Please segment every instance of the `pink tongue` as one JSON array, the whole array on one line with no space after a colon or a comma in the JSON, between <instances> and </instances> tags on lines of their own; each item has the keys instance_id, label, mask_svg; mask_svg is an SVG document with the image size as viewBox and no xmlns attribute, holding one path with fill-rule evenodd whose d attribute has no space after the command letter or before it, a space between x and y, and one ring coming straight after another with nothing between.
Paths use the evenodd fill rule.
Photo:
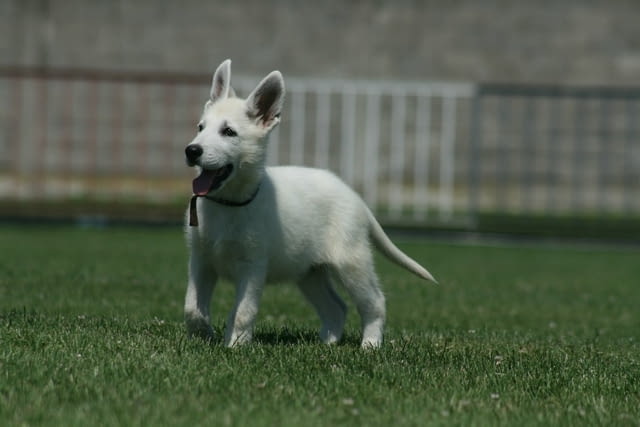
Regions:
<instances>
[{"instance_id":1,"label":"pink tongue","mask_svg":"<svg viewBox=\"0 0 640 427\"><path fill-rule=\"evenodd\" d=\"M202 196L206 195L209 191L213 184L216 175L213 171L203 170L199 176L193 180L192 186L194 194Z\"/></svg>"}]
</instances>

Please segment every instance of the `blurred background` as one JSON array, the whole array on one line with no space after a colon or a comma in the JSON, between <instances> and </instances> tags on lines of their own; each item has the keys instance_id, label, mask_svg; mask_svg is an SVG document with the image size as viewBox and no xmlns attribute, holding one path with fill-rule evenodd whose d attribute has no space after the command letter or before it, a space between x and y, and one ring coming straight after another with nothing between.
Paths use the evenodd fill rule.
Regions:
<instances>
[{"instance_id":1,"label":"blurred background","mask_svg":"<svg viewBox=\"0 0 640 427\"><path fill-rule=\"evenodd\" d=\"M288 96L280 127L270 136L269 163L315 166L332 169L363 196L385 225L415 229L508 233L640 241L640 3L633 1L450 1L302 1L128 0L3 0L0 4L0 218L7 220L55 220L94 224L132 222L177 224L181 222L195 172L185 166L183 148L193 138L214 69L226 58L232 58L232 83L240 96L246 96L262 76L277 68L284 73Z\"/></svg>"}]
</instances>

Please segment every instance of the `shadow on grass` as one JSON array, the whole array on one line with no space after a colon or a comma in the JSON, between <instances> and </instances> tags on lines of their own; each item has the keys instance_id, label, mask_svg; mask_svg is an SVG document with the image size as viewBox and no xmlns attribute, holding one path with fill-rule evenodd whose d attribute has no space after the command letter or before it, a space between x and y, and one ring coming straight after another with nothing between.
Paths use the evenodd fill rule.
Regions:
<instances>
[{"instance_id":1,"label":"shadow on grass","mask_svg":"<svg viewBox=\"0 0 640 427\"><path fill-rule=\"evenodd\" d=\"M122 337L137 337L160 339L170 342L178 340L181 346L185 346L189 342L198 346L202 345L215 347L224 346L224 324L212 325L214 334L210 339L206 339L195 337L189 337L186 330L181 322L165 321L157 318L132 320L124 316L85 315L45 313L24 308L20 309L11 309L0 313L0 330L9 330L38 331L49 329L64 334L79 334L89 336L97 334L104 338L122 339ZM323 346L316 329L302 326L297 327L266 325L256 327L252 344L260 346ZM361 337L357 331L346 331L338 346L359 347Z\"/></svg>"},{"instance_id":2,"label":"shadow on grass","mask_svg":"<svg viewBox=\"0 0 640 427\"><path fill-rule=\"evenodd\" d=\"M280 347L326 347L327 345L321 342L317 330L304 328L278 327L263 327L256 328L254 333L252 342L245 347L249 349L264 348L276 349ZM180 346L194 345L203 349L226 349L224 342L224 328L214 327L214 336L208 339L197 337L190 337L184 330L184 335L180 340ZM360 344L360 336L356 333L346 333L335 346L349 348L347 347L359 348Z\"/></svg>"},{"instance_id":3,"label":"shadow on grass","mask_svg":"<svg viewBox=\"0 0 640 427\"><path fill-rule=\"evenodd\" d=\"M255 331L254 336L254 342L260 345L276 346L297 345L323 345L319 338L317 330L302 328L293 328L285 326L276 328L272 327L260 328ZM357 334L348 332L344 334L338 345L359 346L360 339Z\"/></svg>"}]
</instances>

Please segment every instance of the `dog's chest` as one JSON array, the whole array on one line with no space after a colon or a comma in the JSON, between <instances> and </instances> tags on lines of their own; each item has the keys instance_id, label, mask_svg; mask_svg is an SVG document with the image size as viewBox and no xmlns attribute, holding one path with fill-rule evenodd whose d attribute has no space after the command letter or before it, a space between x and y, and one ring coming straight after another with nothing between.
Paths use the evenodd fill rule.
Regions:
<instances>
[{"instance_id":1,"label":"dog's chest","mask_svg":"<svg viewBox=\"0 0 640 427\"><path fill-rule=\"evenodd\" d=\"M207 215L201 223L199 232L204 251L208 254L207 258L213 263L217 271L221 273L226 271L233 273L241 265L261 257L264 251L263 244L258 237L259 231L240 218L223 215Z\"/></svg>"},{"instance_id":2,"label":"dog's chest","mask_svg":"<svg viewBox=\"0 0 640 427\"><path fill-rule=\"evenodd\" d=\"M232 216L220 215L216 212L202 216L198 230L199 242L204 262L209 262L220 276L232 280L237 280L251 271L263 271L267 282L282 281L299 278L309 267L311 258L299 240L300 236L287 238L283 237L283 230L265 220L264 216L260 218L242 218L241 214Z\"/></svg>"}]
</instances>

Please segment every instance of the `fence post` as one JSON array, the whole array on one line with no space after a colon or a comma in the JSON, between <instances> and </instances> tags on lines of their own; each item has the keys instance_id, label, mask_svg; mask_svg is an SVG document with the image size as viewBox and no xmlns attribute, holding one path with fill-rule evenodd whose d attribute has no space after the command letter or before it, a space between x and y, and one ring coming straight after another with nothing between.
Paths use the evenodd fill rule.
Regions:
<instances>
[{"instance_id":1,"label":"fence post","mask_svg":"<svg viewBox=\"0 0 640 427\"><path fill-rule=\"evenodd\" d=\"M443 98L442 111L442 120L440 150L440 218L443 222L447 222L451 220L453 211L453 200L455 169L455 137L456 115L457 99L451 94L445 94Z\"/></svg>"},{"instance_id":2,"label":"fence post","mask_svg":"<svg viewBox=\"0 0 640 427\"><path fill-rule=\"evenodd\" d=\"M364 197L366 201L373 210L377 210L379 188L378 183L379 150L380 136L381 95L377 88L367 88L365 141L366 141L364 156L365 160L364 165Z\"/></svg>"},{"instance_id":3,"label":"fence post","mask_svg":"<svg viewBox=\"0 0 640 427\"><path fill-rule=\"evenodd\" d=\"M472 96L471 113L471 121L468 174L469 208L469 223L472 228L477 228L479 208L479 194L481 190L480 175L480 148L482 143L482 139L480 126L482 111L482 86L478 86L474 91Z\"/></svg>"},{"instance_id":4,"label":"fence post","mask_svg":"<svg viewBox=\"0 0 640 427\"><path fill-rule=\"evenodd\" d=\"M388 188L389 213L392 218L396 219L401 216L404 205L404 199L403 182L405 166L405 159L406 143L405 138L406 102L406 94L402 91L398 89L392 95L391 125L390 126L391 133L389 141L390 149L390 182Z\"/></svg>"},{"instance_id":5,"label":"fence post","mask_svg":"<svg viewBox=\"0 0 640 427\"><path fill-rule=\"evenodd\" d=\"M306 93L303 87L298 87L292 94L291 118L290 137L289 145L290 153L289 161L294 165L302 166L304 162L305 140L305 97Z\"/></svg>"},{"instance_id":6,"label":"fence post","mask_svg":"<svg viewBox=\"0 0 640 427\"><path fill-rule=\"evenodd\" d=\"M341 131L340 160L340 174L347 184L354 185L355 153L356 123L356 97L357 93L355 89L350 85L343 88L341 111L342 115Z\"/></svg>"},{"instance_id":7,"label":"fence post","mask_svg":"<svg viewBox=\"0 0 640 427\"><path fill-rule=\"evenodd\" d=\"M432 95L430 91L418 94L416 110L415 137L414 181L414 220L424 220L428 217L429 199L429 184L430 162L431 138L431 99Z\"/></svg>"},{"instance_id":8,"label":"fence post","mask_svg":"<svg viewBox=\"0 0 640 427\"><path fill-rule=\"evenodd\" d=\"M597 165L598 175L597 190L599 194L597 195L598 199L597 203L601 212L606 213L615 199L611 197L607 189L607 177L610 166L608 151L607 146L611 137L611 133L609 128L609 124L611 120L610 115L610 110L609 105L611 101L608 99L601 99L599 107L599 130L596 143L598 160Z\"/></svg>"},{"instance_id":9,"label":"fence post","mask_svg":"<svg viewBox=\"0 0 640 427\"><path fill-rule=\"evenodd\" d=\"M322 168L329 168L330 147L331 105L331 93L328 87L320 86L316 89L316 119L315 142L315 166Z\"/></svg>"},{"instance_id":10,"label":"fence post","mask_svg":"<svg viewBox=\"0 0 640 427\"><path fill-rule=\"evenodd\" d=\"M629 154L633 152L633 145L638 143L638 99L628 99L626 105L626 116L627 128L624 152ZM634 202L636 209L640 204L640 185L635 180L635 191L624 192L623 197L624 213L631 214L634 210ZM633 183L633 164L634 160L632 156L628 155L624 157L623 172L623 182L626 188L626 180L631 181L631 187L634 188ZM636 175L639 175L636 171Z\"/></svg>"},{"instance_id":11,"label":"fence post","mask_svg":"<svg viewBox=\"0 0 640 427\"><path fill-rule=\"evenodd\" d=\"M533 134L532 123L536 123L536 111L534 102L536 98L530 97L525 100L523 112L523 121L522 125L523 129L521 162L522 172L521 181L522 185L521 194L521 201L520 210L529 211L534 204L535 194L534 180L535 168L535 161L536 159L534 145L535 143Z\"/></svg>"}]
</instances>

